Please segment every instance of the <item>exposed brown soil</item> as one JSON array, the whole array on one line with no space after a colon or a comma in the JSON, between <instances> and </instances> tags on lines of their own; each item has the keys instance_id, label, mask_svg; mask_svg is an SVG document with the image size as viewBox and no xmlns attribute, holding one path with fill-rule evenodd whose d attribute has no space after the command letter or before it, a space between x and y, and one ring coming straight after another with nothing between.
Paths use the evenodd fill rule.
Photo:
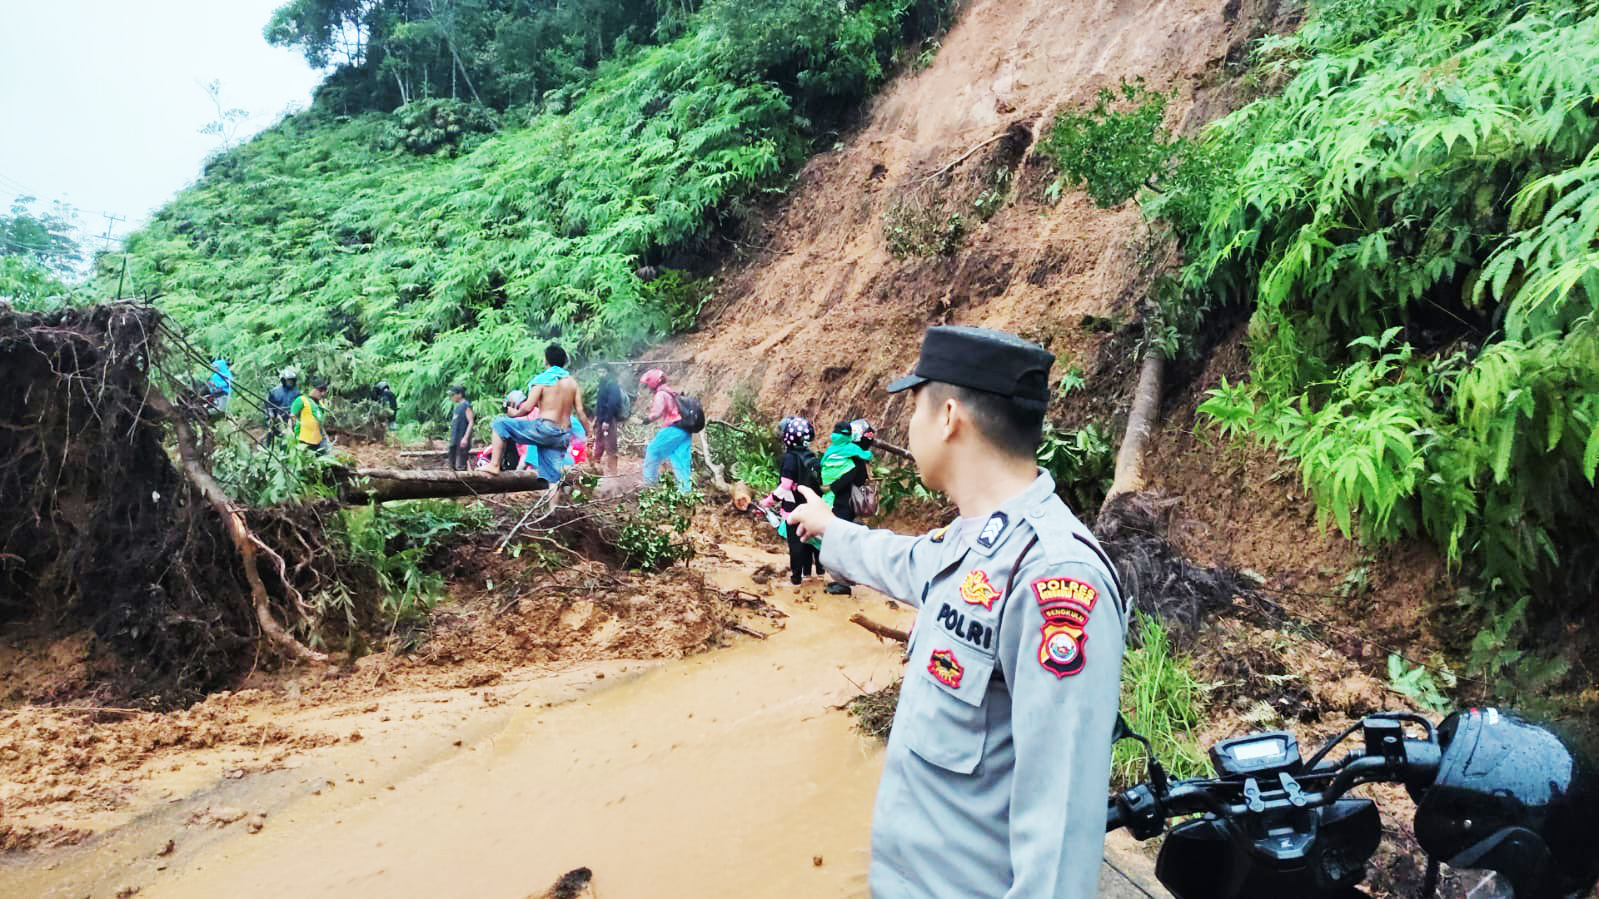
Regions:
<instances>
[{"instance_id":1,"label":"exposed brown soil","mask_svg":"<svg viewBox=\"0 0 1599 899\"><path fill-rule=\"evenodd\" d=\"M834 151L818 155L802 170L792 191L742 242L761 249L721 273L721 287L695 332L662 356L694 360L673 374L706 396L711 413L725 411L736 391L754 390L763 409L774 415L802 413L825 422L863 415L878 421L885 438L901 436L906 406L880 393L881 384L913 363L923 328L944 322L1008 328L1044 342L1069 367L1091 371L1107 332L1130 323L1153 264L1137 208L1100 209L1072 190L1051 205L1042 193L1053 177L1030 151L1058 108L1083 106L1100 88L1134 76L1178 93L1169 113L1174 127L1191 128L1236 102L1230 82L1215 73L1275 15L1275 7L1204 0L1162 3L1137 0L1064 6L1044 0L977 0L943 40L937 61L926 71L901 78L874 101L862 129ZM967 232L948 255L895 259L884 224L901 220L907 207L962 213ZM986 222L971 209L973 197L993 188L998 177L1006 199ZM951 164L982 142L1003 136L955 165Z\"/></svg>"},{"instance_id":2,"label":"exposed brown soil","mask_svg":"<svg viewBox=\"0 0 1599 899\"><path fill-rule=\"evenodd\" d=\"M165 714L101 706L91 698L111 667L97 666L92 633L52 639L12 637L0 650L0 678L12 703L72 697L65 707L26 705L0 710L0 852L72 844L151 805L150 790L186 767L212 765L211 773L272 771L292 755L322 746L362 740L360 730L328 720L389 698L436 691L466 691L492 705L503 685L532 672L563 670L600 660L677 658L732 642L728 627L745 621L766 632L782 626L781 616L752 594L730 595L710 584L700 570L680 566L644 576L585 559L545 570L529 543L522 558L496 553L488 545L468 544L455 548L449 562L451 600L436 609L415 650L399 647L355 658L336 653L332 665L282 672L256 671L234 692L220 692L186 709ZM724 556L712 534L742 531L743 519L707 511L700 551L711 557Z\"/></svg>"}]
</instances>

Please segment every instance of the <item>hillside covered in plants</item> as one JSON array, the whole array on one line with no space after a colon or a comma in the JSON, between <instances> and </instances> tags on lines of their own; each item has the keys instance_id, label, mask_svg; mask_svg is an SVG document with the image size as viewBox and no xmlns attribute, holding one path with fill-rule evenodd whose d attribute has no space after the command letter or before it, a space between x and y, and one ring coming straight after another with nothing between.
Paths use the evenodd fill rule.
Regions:
<instances>
[{"instance_id":1,"label":"hillside covered in plants","mask_svg":"<svg viewBox=\"0 0 1599 899\"><path fill-rule=\"evenodd\" d=\"M447 383L495 393L515 384L551 337L586 358L624 354L697 327L679 346L698 361L688 377L725 411L738 391L760 410L881 417L891 434L898 410L868 392L911 360L921 328L942 321L1009 327L1049 344L1063 360L1049 466L1087 507L1099 492L1136 372L1118 363L1153 347L1173 363L1166 406L1245 320L1245 365L1207 389L1196 418L1202 433L1252 444L1295 466L1323 525L1376 551L1415 540L1433 546L1461 587L1448 616L1473 634L1455 660L1490 684L1540 687L1578 676L1571 658L1533 658L1526 647L1582 628L1599 578L1594 480L1599 464L1599 161L1599 18L1590 4L1488 0L1332 0L1308 5L1194 3L1169 11L1170 31L1145 36L1123 18L1035 3L988 6L981 45L940 0L522 4L296 0L268 22L266 37L334 67L313 107L213 161L205 175L132 240L125 292L154 298L200 343L257 385L290 362L353 387L386 377L402 396L401 419L431 418ZM43 292L54 283L12 265L10 281ZM1099 46L1100 56L1055 58L1050 46ZM863 117L862 101L897 72L899 77ZM122 279L107 266L94 289L110 295Z\"/></svg>"},{"instance_id":2,"label":"hillside covered in plants","mask_svg":"<svg viewBox=\"0 0 1599 899\"><path fill-rule=\"evenodd\" d=\"M311 62L335 67L310 108L210 162L204 176L130 240L125 292L154 298L203 345L230 358L241 380L262 384L285 363L349 384L389 379L407 404L402 414L430 413L450 382L496 392L512 386L550 338L559 338L583 359L630 351L694 322L717 245L734 233L742 210L783 181L814 146L827 144L855 107L905 56L947 24L945 0L761 0L757 2L661 3L632 1L416 3L410 0L296 0L279 9L265 30L269 41L302 49ZM108 271L97 290L112 294L122 273Z\"/></svg>"}]
</instances>

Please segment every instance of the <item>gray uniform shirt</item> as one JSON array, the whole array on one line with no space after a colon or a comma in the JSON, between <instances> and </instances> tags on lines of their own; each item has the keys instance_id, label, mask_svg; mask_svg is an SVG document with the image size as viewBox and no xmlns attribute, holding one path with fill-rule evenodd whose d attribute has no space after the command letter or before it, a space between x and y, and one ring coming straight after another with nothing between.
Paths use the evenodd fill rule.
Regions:
<instances>
[{"instance_id":1,"label":"gray uniform shirt","mask_svg":"<svg viewBox=\"0 0 1599 899\"><path fill-rule=\"evenodd\" d=\"M1113 726L1116 719L1126 611L1093 536L1054 494L1054 481L1042 471L1032 485L985 521L970 549L946 530L912 538L841 521L829 525L821 555L827 569L920 608L907 649L908 659L873 816L870 885L875 899L1071 899L1094 896L1103 849Z\"/></svg>"}]
</instances>

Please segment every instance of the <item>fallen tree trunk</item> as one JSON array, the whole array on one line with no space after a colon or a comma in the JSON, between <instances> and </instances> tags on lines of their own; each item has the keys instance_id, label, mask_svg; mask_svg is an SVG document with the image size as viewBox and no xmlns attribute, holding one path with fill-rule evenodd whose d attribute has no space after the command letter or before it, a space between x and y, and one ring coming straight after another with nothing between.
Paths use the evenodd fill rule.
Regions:
<instances>
[{"instance_id":1,"label":"fallen tree trunk","mask_svg":"<svg viewBox=\"0 0 1599 899\"><path fill-rule=\"evenodd\" d=\"M1151 345L1146 349L1123 440L1118 452L1114 476L1102 508L1108 508L1112 500L1120 494L1137 491L1143 488L1141 468L1150 438L1158 421L1165 363L1165 357L1158 347Z\"/></svg>"},{"instance_id":2,"label":"fallen tree trunk","mask_svg":"<svg viewBox=\"0 0 1599 899\"><path fill-rule=\"evenodd\" d=\"M856 612L849 620L881 638L893 640L903 643L908 643L908 637L907 633L873 621L862 614Z\"/></svg>"},{"instance_id":3,"label":"fallen tree trunk","mask_svg":"<svg viewBox=\"0 0 1599 899\"><path fill-rule=\"evenodd\" d=\"M339 491L340 501L352 504L426 498L446 498L528 491L541 491L549 488L550 483L533 471L515 471L496 473L477 471L367 469L355 469L342 476Z\"/></svg>"},{"instance_id":4,"label":"fallen tree trunk","mask_svg":"<svg viewBox=\"0 0 1599 899\"><path fill-rule=\"evenodd\" d=\"M706 431L702 429L698 434L701 452L712 479L713 486L722 493L731 493L732 487L726 479L723 467L717 464L713 459Z\"/></svg>"},{"instance_id":5,"label":"fallen tree trunk","mask_svg":"<svg viewBox=\"0 0 1599 899\"><path fill-rule=\"evenodd\" d=\"M194 435L183 415L157 395L151 395L150 405L174 422L180 466L189 480L219 515L242 560L245 576L251 590L256 617L263 634L285 654L299 661L318 662L326 661L327 655L310 649L299 642L272 618L267 594L256 564L256 547L258 542L246 525L243 511L232 503L222 488L200 462Z\"/></svg>"},{"instance_id":6,"label":"fallen tree trunk","mask_svg":"<svg viewBox=\"0 0 1599 899\"><path fill-rule=\"evenodd\" d=\"M878 439L873 442L873 448L879 448L887 452L901 457L907 459L913 458L909 451L896 445Z\"/></svg>"}]
</instances>

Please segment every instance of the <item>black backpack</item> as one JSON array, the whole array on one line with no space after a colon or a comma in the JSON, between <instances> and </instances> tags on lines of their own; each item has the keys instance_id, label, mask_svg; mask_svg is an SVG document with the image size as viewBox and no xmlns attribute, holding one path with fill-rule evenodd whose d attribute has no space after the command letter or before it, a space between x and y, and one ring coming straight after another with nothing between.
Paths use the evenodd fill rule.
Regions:
<instances>
[{"instance_id":1,"label":"black backpack","mask_svg":"<svg viewBox=\"0 0 1599 899\"><path fill-rule=\"evenodd\" d=\"M802 477L795 485L808 487L819 493L822 491L820 458L809 448L802 447L789 450L789 452L798 454Z\"/></svg>"},{"instance_id":2,"label":"black backpack","mask_svg":"<svg viewBox=\"0 0 1599 899\"><path fill-rule=\"evenodd\" d=\"M698 400L688 396L676 395L676 400L680 420L673 425L691 434L697 433L703 430L706 424L706 418L703 408Z\"/></svg>"}]
</instances>

